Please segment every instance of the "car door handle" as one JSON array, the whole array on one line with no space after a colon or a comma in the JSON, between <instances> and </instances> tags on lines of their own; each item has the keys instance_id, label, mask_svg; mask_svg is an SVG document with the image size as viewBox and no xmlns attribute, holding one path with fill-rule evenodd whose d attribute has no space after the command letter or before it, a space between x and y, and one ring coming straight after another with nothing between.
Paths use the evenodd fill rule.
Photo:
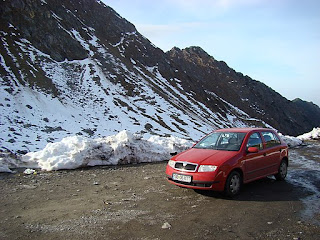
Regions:
<instances>
[{"instance_id":1,"label":"car door handle","mask_svg":"<svg viewBox=\"0 0 320 240\"><path fill-rule=\"evenodd\" d=\"M264 153L263 156L266 156L268 154Z\"/></svg>"}]
</instances>

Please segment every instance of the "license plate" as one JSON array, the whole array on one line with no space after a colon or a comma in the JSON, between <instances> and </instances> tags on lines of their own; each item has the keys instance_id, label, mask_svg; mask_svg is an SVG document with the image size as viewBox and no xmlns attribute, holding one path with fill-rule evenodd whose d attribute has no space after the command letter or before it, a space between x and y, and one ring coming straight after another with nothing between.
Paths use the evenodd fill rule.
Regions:
<instances>
[{"instance_id":1,"label":"license plate","mask_svg":"<svg viewBox=\"0 0 320 240\"><path fill-rule=\"evenodd\" d=\"M172 177L173 180L184 182L191 183L191 176L178 174L173 174Z\"/></svg>"}]
</instances>

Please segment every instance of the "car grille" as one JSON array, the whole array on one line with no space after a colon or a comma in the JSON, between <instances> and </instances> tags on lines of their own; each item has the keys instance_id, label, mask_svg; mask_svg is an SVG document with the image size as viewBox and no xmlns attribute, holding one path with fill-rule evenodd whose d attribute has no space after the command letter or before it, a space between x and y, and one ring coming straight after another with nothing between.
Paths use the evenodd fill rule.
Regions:
<instances>
[{"instance_id":1,"label":"car grille","mask_svg":"<svg viewBox=\"0 0 320 240\"><path fill-rule=\"evenodd\" d=\"M195 172L198 165L198 164L189 163L185 162L177 162L176 161L175 166L174 168L179 170L182 171L186 171Z\"/></svg>"}]
</instances>

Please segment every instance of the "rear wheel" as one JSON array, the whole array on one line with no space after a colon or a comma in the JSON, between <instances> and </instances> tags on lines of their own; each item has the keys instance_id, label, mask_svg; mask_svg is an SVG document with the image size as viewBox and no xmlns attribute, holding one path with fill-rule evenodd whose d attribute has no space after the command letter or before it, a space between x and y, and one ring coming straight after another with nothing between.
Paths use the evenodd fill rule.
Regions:
<instances>
[{"instance_id":1,"label":"rear wheel","mask_svg":"<svg viewBox=\"0 0 320 240\"><path fill-rule=\"evenodd\" d=\"M239 172L235 171L232 171L229 175L226 181L224 193L226 196L231 197L235 196L235 195L239 194L241 187L242 182L242 178Z\"/></svg>"},{"instance_id":2,"label":"rear wheel","mask_svg":"<svg viewBox=\"0 0 320 240\"><path fill-rule=\"evenodd\" d=\"M287 175L287 171L288 165L286 160L282 160L279 167L278 172L275 176L276 179L280 181L286 180L285 179Z\"/></svg>"}]
</instances>

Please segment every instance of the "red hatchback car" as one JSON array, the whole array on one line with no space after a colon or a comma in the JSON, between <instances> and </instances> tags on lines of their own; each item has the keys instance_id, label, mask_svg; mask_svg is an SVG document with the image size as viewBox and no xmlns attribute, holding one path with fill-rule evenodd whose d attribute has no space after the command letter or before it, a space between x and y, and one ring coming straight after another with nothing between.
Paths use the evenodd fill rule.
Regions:
<instances>
[{"instance_id":1,"label":"red hatchback car","mask_svg":"<svg viewBox=\"0 0 320 240\"><path fill-rule=\"evenodd\" d=\"M229 129L221 129L213 132L203 138L191 148L171 158L168 163L166 169L166 174L169 182L178 186L196 189L222 191L228 196L234 196L239 193L242 183L246 183L272 175L278 180L284 180L287 174L288 160L288 147L273 129L259 128L231 128Z\"/></svg>"}]
</instances>

